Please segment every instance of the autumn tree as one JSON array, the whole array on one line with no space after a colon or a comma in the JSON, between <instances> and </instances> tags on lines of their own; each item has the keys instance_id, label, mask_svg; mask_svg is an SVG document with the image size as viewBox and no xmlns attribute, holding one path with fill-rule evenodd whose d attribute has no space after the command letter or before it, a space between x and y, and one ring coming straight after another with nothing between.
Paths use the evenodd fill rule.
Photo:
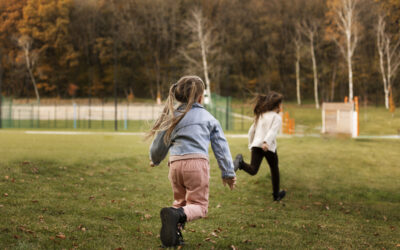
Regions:
<instances>
[{"instance_id":1,"label":"autumn tree","mask_svg":"<svg viewBox=\"0 0 400 250\"><path fill-rule=\"evenodd\" d=\"M315 37L318 30L318 26L316 21L311 19L308 20L304 20L302 21L300 29L309 42L309 46L310 54L312 61L313 74L314 84L314 95L315 105L318 110L319 108L319 104L318 83L318 72L316 59L315 50Z\"/></svg>"},{"instance_id":2,"label":"autumn tree","mask_svg":"<svg viewBox=\"0 0 400 250\"><path fill-rule=\"evenodd\" d=\"M2 51L2 56L0 57L0 61L3 71L3 89L7 95L20 95L27 94L28 90L24 84L24 79L26 75L26 68L18 61L19 57L20 49L18 46L17 39L20 35L18 31L18 23L22 20L23 8L26 3L26 0L20 0L18 1L0 1L0 48Z\"/></svg>"},{"instance_id":3,"label":"autumn tree","mask_svg":"<svg viewBox=\"0 0 400 250\"><path fill-rule=\"evenodd\" d=\"M296 93L297 101L298 105L301 105L300 83L300 67L301 49L302 45L301 32L300 30L301 28L299 23L297 23L295 30L295 35L293 41L294 41L295 51L295 56L296 60L295 60L296 80Z\"/></svg>"},{"instance_id":4,"label":"autumn tree","mask_svg":"<svg viewBox=\"0 0 400 250\"><path fill-rule=\"evenodd\" d=\"M21 55L24 59L27 71L28 71L34 88L36 97L37 99L37 103L40 103L40 97L38 89L36 80L34 74L34 68L35 68L38 57L38 51L32 51L32 45L33 41L32 38L27 35L22 35L18 40L18 44L20 47L22 51Z\"/></svg>"},{"instance_id":5,"label":"autumn tree","mask_svg":"<svg viewBox=\"0 0 400 250\"><path fill-rule=\"evenodd\" d=\"M380 69L383 81L384 90L385 98L385 105L386 109L389 109L389 92L392 88L392 81L398 70L400 65L400 53L399 48L400 44L400 40L396 41L392 35L387 32L386 27L385 17L381 14L378 18L377 31L377 47L379 55L379 61Z\"/></svg>"},{"instance_id":6,"label":"autumn tree","mask_svg":"<svg viewBox=\"0 0 400 250\"><path fill-rule=\"evenodd\" d=\"M212 34L212 28L209 23L204 16L201 9L195 7L190 13L190 15L184 24L184 28L191 38L185 46L185 48L180 49L180 53L186 60L188 65L187 70L190 72L196 72L196 69L202 69L202 75L204 76L206 87L206 95L205 104L211 104L211 93L210 80L209 76L211 63L209 59L219 52L215 45L218 39L218 35L216 33Z\"/></svg>"},{"instance_id":7,"label":"autumn tree","mask_svg":"<svg viewBox=\"0 0 400 250\"><path fill-rule=\"evenodd\" d=\"M38 51L37 71L38 79L38 89L42 89L46 93L55 93L59 95L66 90L70 69L78 66L78 54L72 44L73 37L69 36L70 13L72 6L72 0L28 0L23 10L23 18L19 24L19 34L32 38L32 49Z\"/></svg>"},{"instance_id":8,"label":"autumn tree","mask_svg":"<svg viewBox=\"0 0 400 250\"><path fill-rule=\"evenodd\" d=\"M349 90L348 92L350 100L353 100L353 64L352 60L353 58L354 52L358 44L360 31L359 16L359 0L328 0L328 6L330 10L327 14L327 18L330 20L331 24L328 30L333 40L336 42L346 61L348 69L348 84Z\"/></svg>"}]
</instances>

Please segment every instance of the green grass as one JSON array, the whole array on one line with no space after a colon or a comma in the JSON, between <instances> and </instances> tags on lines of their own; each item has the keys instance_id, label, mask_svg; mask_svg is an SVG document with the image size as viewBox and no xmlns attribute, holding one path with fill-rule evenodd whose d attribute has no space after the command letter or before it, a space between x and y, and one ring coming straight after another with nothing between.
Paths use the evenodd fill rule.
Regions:
<instances>
[{"instance_id":1,"label":"green grass","mask_svg":"<svg viewBox=\"0 0 400 250\"><path fill-rule=\"evenodd\" d=\"M400 169L398 165L400 140L359 140L324 138L278 139L282 188L287 189L288 195L281 204L272 202L270 177L265 161L258 175L252 177L239 170L237 190L230 191L222 185L215 159L211 156L210 204L208 217L187 224L184 236L188 244L187 249L227 249L232 245L240 249L302 249L306 248L325 249L394 249L400 242ZM39 135L25 134L21 131L2 130L0 137L0 249L70 249L75 247L81 249L157 249L160 244L158 236L160 227L159 209L172 204L172 191L167 177L168 169L165 161L157 168L148 167L148 152L149 142L143 142L141 137L110 135ZM246 161L250 155L246 147L246 139L229 139L232 155L243 151ZM57 238L61 232L65 239Z\"/></svg>"},{"instance_id":2,"label":"green grass","mask_svg":"<svg viewBox=\"0 0 400 250\"><path fill-rule=\"evenodd\" d=\"M76 129L74 129L74 120L8 120L4 120L2 124L3 128L12 129L23 129L46 130L66 130L105 131L114 131L115 126L115 122L108 120L104 121L92 120L89 125L89 120L76 120ZM118 131L123 132L140 132L149 130L149 129L153 121L137 120L127 120L126 125L124 120L118 120L117 125Z\"/></svg>"}]
</instances>

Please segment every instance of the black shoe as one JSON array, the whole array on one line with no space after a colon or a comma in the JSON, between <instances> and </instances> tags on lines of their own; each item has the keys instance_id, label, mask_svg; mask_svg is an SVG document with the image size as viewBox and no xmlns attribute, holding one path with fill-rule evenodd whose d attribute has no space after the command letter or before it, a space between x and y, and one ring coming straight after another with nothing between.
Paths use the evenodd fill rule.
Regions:
<instances>
[{"instance_id":1,"label":"black shoe","mask_svg":"<svg viewBox=\"0 0 400 250\"><path fill-rule=\"evenodd\" d=\"M243 161L243 157L242 154L237 154L235 159L234 162L234 169L235 173L238 169L241 169L241 165Z\"/></svg>"},{"instance_id":2,"label":"black shoe","mask_svg":"<svg viewBox=\"0 0 400 250\"><path fill-rule=\"evenodd\" d=\"M187 217L185 213L184 214L184 209L182 207L177 209L179 216L179 221L177 232L177 238L178 238L177 242L177 246L181 246L185 244L181 230L182 229L184 229L186 221L187 221Z\"/></svg>"},{"instance_id":3,"label":"black shoe","mask_svg":"<svg viewBox=\"0 0 400 250\"><path fill-rule=\"evenodd\" d=\"M183 227L186 220L186 216L182 208L177 209L170 207L161 209L160 214L162 225L160 232L161 241L164 247L169 247L178 246L184 244L183 238L182 234L178 225L179 223Z\"/></svg>"},{"instance_id":4,"label":"black shoe","mask_svg":"<svg viewBox=\"0 0 400 250\"><path fill-rule=\"evenodd\" d=\"M281 191L280 190L278 194L273 194L273 197L274 201L278 201L282 200L285 196L286 195L286 191L284 190Z\"/></svg>"}]
</instances>

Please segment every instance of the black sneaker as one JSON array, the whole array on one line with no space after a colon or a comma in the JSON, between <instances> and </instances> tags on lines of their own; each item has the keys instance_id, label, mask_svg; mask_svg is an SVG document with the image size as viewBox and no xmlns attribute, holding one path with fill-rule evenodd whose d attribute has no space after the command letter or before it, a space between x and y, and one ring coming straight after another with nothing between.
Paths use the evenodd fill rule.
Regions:
<instances>
[{"instance_id":1,"label":"black sneaker","mask_svg":"<svg viewBox=\"0 0 400 250\"><path fill-rule=\"evenodd\" d=\"M160 238L162 243L164 247L169 247L176 246L177 240L178 240L177 233L177 227L179 219L179 214L174 210L176 209L169 207L165 208L161 208L160 214L162 225L160 233Z\"/></svg>"},{"instance_id":2,"label":"black sneaker","mask_svg":"<svg viewBox=\"0 0 400 250\"><path fill-rule=\"evenodd\" d=\"M161 209L160 214L162 225L160 232L160 237L163 247L172 247L182 245L184 244L183 237L180 228L177 226L179 225L183 228L186 221L186 216L184 213L182 208L176 209L171 207L168 207Z\"/></svg>"},{"instance_id":3,"label":"black sneaker","mask_svg":"<svg viewBox=\"0 0 400 250\"><path fill-rule=\"evenodd\" d=\"M274 201L278 201L282 200L285 196L286 195L286 191L284 190L280 191L279 192L277 195L273 194L273 197Z\"/></svg>"},{"instance_id":4,"label":"black sneaker","mask_svg":"<svg viewBox=\"0 0 400 250\"><path fill-rule=\"evenodd\" d=\"M234 169L235 173L238 169L241 169L241 167L240 167L243 161L243 157L242 154L237 154L235 159L234 162Z\"/></svg>"}]
</instances>

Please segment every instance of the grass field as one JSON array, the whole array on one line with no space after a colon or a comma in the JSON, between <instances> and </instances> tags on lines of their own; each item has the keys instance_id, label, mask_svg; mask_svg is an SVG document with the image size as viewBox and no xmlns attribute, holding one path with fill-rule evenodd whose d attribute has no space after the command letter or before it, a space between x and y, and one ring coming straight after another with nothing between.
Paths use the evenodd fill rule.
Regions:
<instances>
[{"instance_id":1,"label":"grass field","mask_svg":"<svg viewBox=\"0 0 400 250\"><path fill-rule=\"evenodd\" d=\"M215 159L211 156L210 204L208 218L188 223L184 235L188 249L228 249L233 246L239 249L302 249L306 248L323 249L394 249L400 247L400 163L400 140L360 140L307 137L278 139L282 187L289 193L282 203L272 203L270 176L265 161L258 175L252 177L239 170L237 190L231 191L222 185ZM165 162L158 168L148 168L148 152L149 142L143 142L141 137L113 135L35 135L16 130L1 130L0 138L0 249L158 249L160 242L158 235L160 227L159 209L172 203L172 194L167 175L168 169ZM232 154L243 152L246 160L250 158L245 139L229 139Z\"/></svg>"}]
</instances>

